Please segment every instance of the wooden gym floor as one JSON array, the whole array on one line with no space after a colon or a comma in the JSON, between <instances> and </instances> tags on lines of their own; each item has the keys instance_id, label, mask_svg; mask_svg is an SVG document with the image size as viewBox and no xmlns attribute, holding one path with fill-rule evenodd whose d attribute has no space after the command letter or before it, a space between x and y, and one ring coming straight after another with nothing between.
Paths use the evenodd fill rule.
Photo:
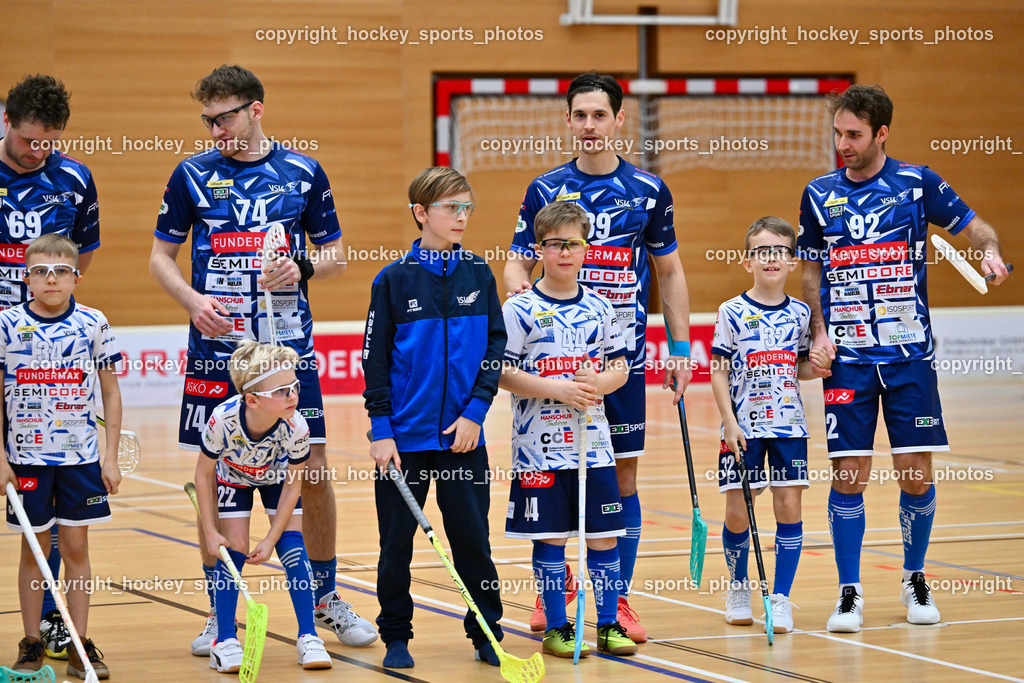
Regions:
<instances>
[{"instance_id":1,"label":"wooden gym floor","mask_svg":"<svg viewBox=\"0 0 1024 683\"><path fill-rule=\"evenodd\" d=\"M879 478L890 470L884 431L877 436L876 480L867 490L868 527L862 561L866 624L860 634L830 635L823 626L836 601L836 576L826 517L827 471L820 388L806 383L803 390L812 433L809 447L812 484L804 498L804 547L792 595L797 630L768 647L760 621L746 628L724 624L722 593L726 572L719 538L725 501L706 472L714 473L717 461L718 418L708 385L694 387L686 397L702 514L711 531L700 589L689 583L690 500L676 413L660 390L648 395L647 451L639 470L644 527L631 603L652 638L631 658L592 656L574 668L571 661L545 657L548 680L830 681L887 680L1022 680L1020 644L1024 639L1024 453L1017 433L1024 410L1024 384L1017 378L945 381L942 386L944 413L952 451L935 456L935 465L947 478L938 486L938 509L926 570L944 622L931 628L910 626L898 598L902 554L896 484ZM196 584L202 580L192 508L180 487L193 476L195 456L176 449L177 409L126 409L125 426L139 433L144 453L141 465L111 500L113 522L95 527L90 535L93 576L99 577L90 615L90 633L112 671L112 681L227 681L209 668L206 658L191 657L188 644L203 626L208 601ZM335 660L333 672L302 672L295 661L295 620L286 591L271 586L285 577L277 560L247 570L246 577L270 610L270 627L259 679L266 681L319 681L342 676L347 681L427 681L500 680L499 671L474 661L462 628L463 602L425 537L417 533L412 588L417 607L410 650L417 662L415 669L392 671L380 667L384 649L380 641L364 649L344 647L331 636L324 639ZM328 457L337 474L339 589L359 614L373 621L378 609L375 593L377 542L370 462L364 436L368 423L359 398L328 400ZM535 597L530 586L530 545L503 538L507 490L509 404L507 394L500 394L486 424L492 468L501 469L491 488L491 544L505 590L504 649L522 658L540 650L540 639L527 626ZM0 584L0 664L13 664L21 631L16 588L18 534L5 530L0 541L6 559ZM775 526L770 506L761 501L758 519L769 582L775 566L771 545ZM593 601L588 600L586 640L595 639ZM432 500L425 512L440 534L443 524ZM265 515L255 514L253 539L259 539L267 527ZM63 681L65 663L47 660ZM575 545L570 543L569 557L575 568ZM752 553L748 571L757 577ZM755 619L763 612L755 599ZM237 614L244 621L244 601Z\"/></svg>"}]
</instances>

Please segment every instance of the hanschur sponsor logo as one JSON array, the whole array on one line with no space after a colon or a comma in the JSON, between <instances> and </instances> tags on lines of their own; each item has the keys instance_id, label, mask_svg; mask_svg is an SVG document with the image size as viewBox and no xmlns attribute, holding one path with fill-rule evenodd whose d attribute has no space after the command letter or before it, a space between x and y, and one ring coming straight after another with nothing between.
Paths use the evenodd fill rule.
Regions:
<instances>
[{"instance_id":1,"label":"hanschur sponsor logo","mask_svg":"<svg viewBox=\"0 0 1024 683\"><path fill-rule=\"evenodd\" d=\"M872 263L895 262L903 262L907 260L907 242L887 242L880 243L850 246L834 248L830 250L830 263L834 267Z\"/></svg>"},{"instance_id":2,"label":"hanschur sponsor logo","mask_svg":"<svg viewBox=\"0 0 1024 683\"><path fill-rule=\"evenodd\" d=\"M830 320L838 322L867 320L870 310L869 306L864 303L858 303L856 304L843 304L835 305L831 307L829 316Z\"/></svg>"},{"instance_id":3,"label":"hanschur sponsor logo","mask_svg":"<svg viewBox=\"0 0 1024 683\"><path fill-rule=\"evenodd\" d=\"M555 476L553 472L520 472L520 487L525 489L530 488L551 488L555 482Z\"/></svg>"},{"instance_id":4,"label":"hanschur sponsor logo","mask_svg":"<svg viewBox=\"0 0 1024 683\"><path fill-rule=\"evenodd\" d=\"M83 370L79 368L63 368L43 369L19 368L16 374L18 384L82 384L84 376Z\"/></svg>"},{"instance_id":5,"label":"hanschur sponsor logo","mask_svg":"<svg viewBox=\"0 0 1024 683\"><path fill-rule=\"evenodd\" d=\"M186 379L184 392L189 395L199 396L220 397L226 397L229 385L225 382L219 382L206 380L190 379Z\"/></svg>"},{"instance_id":6,"label":"hanschur sponsor logo","mask_svg":"<svg viewBox=\"0 0 1024 683\"><path fill-rule=\"evenodd\" d=\"M852 389L832 388L824 392L824 403L827 405L848 404L853 401L856 392Z\"/></svg>"}]
</instances>

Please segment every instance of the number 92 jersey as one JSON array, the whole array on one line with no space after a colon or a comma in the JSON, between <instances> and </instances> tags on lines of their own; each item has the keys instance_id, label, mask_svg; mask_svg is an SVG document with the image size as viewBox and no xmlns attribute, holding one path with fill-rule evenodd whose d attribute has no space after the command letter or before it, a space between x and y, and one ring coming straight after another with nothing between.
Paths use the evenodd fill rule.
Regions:
<instances>
[{"instance_id":1,"label":"number 92 jersey","mask_svg":"<svg viewBox=\"0 0 1024 683\"><path fill-rule=\"evenodd\" d=\"M263 235L273 223L281 223L288 237L290 254L306 255L306 237L315 245L337 240L341 235L330 185L322 168L316 160L275 143L268 155L252 163L225 158L214 148L181 161L170 177L154 235L163 240L182 244L192 231L192 288L220 302L228 311L235 328L230 332L212 339L203 335L191 323L188 352L192 358L229 358L239 340L270 341L263 292L256 280L260 276ZM303 281L272 292L277 339L305 357L312 354L312 320L307 297L307 286Z\"/></svg>"},{"instance_id":2,"label":"number 92 jersey","mask_svg":"<svg viewBox=\"0 0 1024 683\"><path fill-rule=\"evenodd\" d=\"M29 173L17 173L0 161L0 310L10 308L31 299L27 286L22 279L24 265L24 252L28 244L44 234L57 233L65 235L77 244L80 253L92 251L100 246L99 231L99 217L96 186L90 171L84 164L54 150L39 168Z\"/></svg>"},{"instance_id":3,"label":"number 92 jersey","mask_svg":"<svg viewBox=\"0 0 1024 683\"><path fill-rule=\"evenodd\" d=\"M815 179L805 189L801 203L798 257L822 262L821 295L822 310L830 338L837 346L837 361L864 364L890 363L929 359L933 354L926 286L926 241L929 222L955 235L976 215L945 181L926 166L907 164L888 157L880 173L860 183L848 180L844 168Z\"/></svg>"},{"instance_id":4,"label":"number 92 jersey","mask_svg":"<svg viewBox=\"0 0 1024 683\"><path fill-rule=\"evenodd\" d=\"M673 223L673 199L665 183L658 177L620 158L616 171L606 175L589 175L579 171L574 160L537 177L528 188L523 201L510 250L536 259L534 225L534 216L543 206L556 201L574 201L586 211L591 223L588 255L578 277L579 281L610 301L623 334L631 367L642 367L645 356L645 335L650 284L648 254L665 255L677 249Z\"/></svg>"}]
</instances>

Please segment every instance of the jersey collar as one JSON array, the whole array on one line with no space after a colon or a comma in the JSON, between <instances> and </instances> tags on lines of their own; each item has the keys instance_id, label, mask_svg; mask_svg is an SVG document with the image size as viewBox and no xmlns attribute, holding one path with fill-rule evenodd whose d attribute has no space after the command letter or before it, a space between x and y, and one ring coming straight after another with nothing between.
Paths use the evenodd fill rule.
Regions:
<instances>
[{"instance_id":1,"label":"jersey collar","mask_svg":"<svg viewBox=\"0 0 1024 683\"><path fill-rule=\"evenodd\" d=\"M445 274L451 276L460 261L465 257L461 244L455 244L451 251L438 251L421 248L421 239L416 239L412 246L412 255L422 266L435 275L441 276Z\"/></svg>"}]
</instances>

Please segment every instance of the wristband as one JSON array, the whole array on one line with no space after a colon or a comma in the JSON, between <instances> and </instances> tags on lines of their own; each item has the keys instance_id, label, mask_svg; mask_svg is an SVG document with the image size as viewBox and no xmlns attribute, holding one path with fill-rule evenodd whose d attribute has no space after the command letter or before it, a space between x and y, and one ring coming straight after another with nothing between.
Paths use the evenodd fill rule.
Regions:
<instances>
[{"instance_id":1,"label":"wristband","mask_svg":"<svg viewBox=\"0 0 1024 683\"><path fill-rule=\"evenodd\" d=\"M296 255L289 257L295 262L299 269L300 273L300 282L308 281L314 275L314 265L310 260L301 256Z\"/></svg>"},{"instance_id":2,"label":"wristband","mask_svg":"<svg viewBox=\"0 0 1024 683\"><path fill-rule=\"evenodd\" d=\"M671 356L684 357L690 357L690 341L676 341L671 344Z\"/></svg>"}]
</instances>

